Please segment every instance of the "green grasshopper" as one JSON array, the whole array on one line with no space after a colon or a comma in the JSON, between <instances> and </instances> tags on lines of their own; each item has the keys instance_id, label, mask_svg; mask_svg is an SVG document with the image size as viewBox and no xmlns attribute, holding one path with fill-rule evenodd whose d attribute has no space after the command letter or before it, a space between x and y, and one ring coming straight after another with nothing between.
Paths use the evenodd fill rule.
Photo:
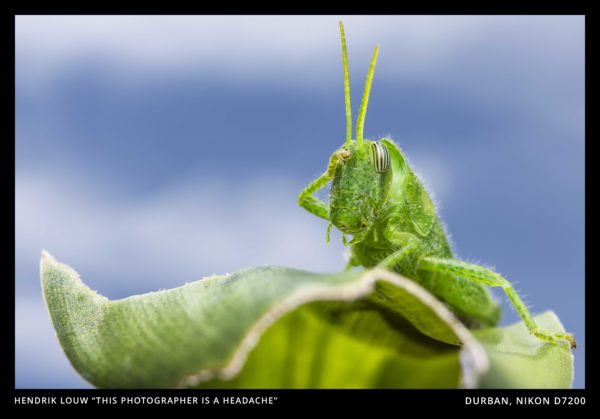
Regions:
<instances>
[{"instance_id":1,"label":"green grasshopper","mask_svg":"<svg viewBox=\"0 0 600 419\"><path fill-rule=\"evenodd\" d=\"M575 349L576 343L573 335L566 333L553 333L541 329L509 281L489 268L459 260L454 257L444 226L428 193L419 179L411 169L399 147L391 140L384 138L377 142L363 138L364 122L379 46L375 47L367 77L356 127L356 140L352 140L352 125L348 63L344 28L340 21L347 130L345 144L332 154L326 171L301 192L298 199L300 206L319 217L330 221L327 231L327 243L333 226L342 231L344 244L350 246L350 256L346 269L356 266L371 267L379 266L401 274L417 282L445 303L469 327L495 326L500 318L500 308L484 286L502 288L523 320L530 333L542 341L557 343L565 339ZM329 205L313 196L316 191L322 188L331 181ZM354 236L350 242L346 242L346 234Z\"/></svg>"}]
</instances>

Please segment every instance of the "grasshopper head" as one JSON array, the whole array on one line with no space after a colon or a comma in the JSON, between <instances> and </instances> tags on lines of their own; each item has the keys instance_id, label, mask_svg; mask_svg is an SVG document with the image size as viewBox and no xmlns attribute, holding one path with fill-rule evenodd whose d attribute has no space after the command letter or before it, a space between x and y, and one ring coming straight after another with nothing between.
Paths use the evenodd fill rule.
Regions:
<instances>
[{"instance_id":1,"label":"grasshopper head","mask_svg":"<svg viewBox=\"0 0 600 419\"><path fill-rule=\"evenodd\" d=\"M363 239L377 218L388 197L391 182L392 172L390 168L390 157L387 148L382 144L363 139L364 122L374 70L379 50L377 45L374 51L366 81L356 127L356 140L352 141L352 125L348 63L344 30L340 21L340 32L342 43L342 52L344 75L344 84L347 128L345 145L333 154L332 160L337 159L337 168L332 183L330 194L330 215L331 223L344 233L352 234L354 243Z\"/></svg>"},{"instance_id":2,"label":"grasshopper head","mask_svg":"<svg viewBox=\"0 0 600 419\"><path fill-rule=\"evenodd\" d=\"M355 142L336 151L332 157L339 160L330 191L330 215L332 224L344 233L351 234L358 238L368 231L378 217L381 209L387 201L391 184L392 176L388 151L383 144L366 140L361 148Z\"/></svg>"}]
</instances>

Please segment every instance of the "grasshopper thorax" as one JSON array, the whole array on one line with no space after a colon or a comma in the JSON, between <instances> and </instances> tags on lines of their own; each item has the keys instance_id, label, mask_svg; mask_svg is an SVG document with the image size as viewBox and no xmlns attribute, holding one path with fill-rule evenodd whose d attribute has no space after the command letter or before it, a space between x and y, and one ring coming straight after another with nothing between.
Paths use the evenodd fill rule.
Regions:
<instances>
[{"instance_id":1,"label":"grasshopper thorax","mask_svg":"<svg viewBox=\"0 0 600 419\"><path fill-rule=\"evenodd\" d=\"M392 177L392 171L388 165L382 164L382 157L379 147L385 147L379 143L366 140L362 147L355 142L345 146L335 152L332 158L338 158L338 163L330 191L330 214L332 224L344 233L356 235L368 231L378 217L388 198Z\"/></svg>"}]
</instances>

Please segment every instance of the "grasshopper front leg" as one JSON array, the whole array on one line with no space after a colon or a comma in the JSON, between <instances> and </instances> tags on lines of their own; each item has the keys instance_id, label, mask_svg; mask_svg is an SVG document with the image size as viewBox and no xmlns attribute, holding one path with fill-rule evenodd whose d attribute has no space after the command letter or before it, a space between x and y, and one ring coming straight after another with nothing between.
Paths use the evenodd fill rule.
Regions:
<instances>
[{"instance_id":1,"label":"grasshopper front leg","mask_svg":"<svg viewBox=\"0 0 600 419\"><path fill-rule=\"evenodd\" d=\"M330 219L330 209L329 205L313 196L314 193L325 186L329 182L333 179L338 165L343 158L338 153L334 153L330 160L327 171L312 182L299 194L298 201L299 205L315 215L329 221Z\"/></svg>"},{"instance_id":2,"label":"grasshopper front leg","mask_svg":"<svg viewBox=\"0 0 600 419\"><path fill-rule=\"evenodd\" d=\"M360 262L352 250L352 248L350 248L350 252L348 261L345 266L345 271L349 271L353 267L361 266Z\"/></svg>"},{"instance_id":3,"label":"grasshopper front leg","mask_svg":"<svg viewBox=\"0 0 600 419\"><path fill-rule=\"evenodd\" d=\"M384 235L386 239L398 247L396 251L392 253L379 262L378 266L388 269L392 269L397 264L404 260L407 257L417 251L420 245L420 240L412 234L400 231L390 222L384 231Z\"/></svg>"},{"instance_id":4,"label":"grasshopper front leg","mask_svg":"<svg viewBox=\"0 0 600 419\"><path fill-rule=\"evenodd\" d=\"M576 348L576 342L572 334L566 333L553 333L541 329L510 282L499 274L487 268L477 265L453 259L447 259L432 257L426 257L420 260L419 268L427 271L447 273L489 286L502 288L517 311L523 320L530 333L539 339L547 342L554 343L560 340L567 340L572 348Z\"/></svg>"}]
</instances>

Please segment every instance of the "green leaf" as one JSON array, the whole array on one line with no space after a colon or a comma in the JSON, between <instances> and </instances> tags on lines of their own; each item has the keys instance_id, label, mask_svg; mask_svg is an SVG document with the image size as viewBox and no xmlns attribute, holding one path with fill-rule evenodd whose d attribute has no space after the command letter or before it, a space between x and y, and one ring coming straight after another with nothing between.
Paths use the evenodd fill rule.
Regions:
<instances>
[{"instance_id":1,"label":"green leaf","mask_svg":"<svg viewBox=\"0 0 600 419\"><path fill-rule=\"evenodd\" d=\"M41 264L42 290L60 343L75 369L93 385L103 388L219 387L256 388L445 388L476 386L482 376L485 386L527 386L534 382L515 373L507 356L513 344L524 346L519 354L522 370L532 363L540 381L559 387L571 384L572 360L569 349L557 346L549 348L527 338L518 327L476 332L477 339L432 295L412 281L381 269L330 274L318 274L280 267L251 268L228 275L210 277L178 288L111 301L99 295L83 284L74 270L43 252ZM545 315L548 327L562 327L555 317ZM543 381L550 365L557 370L551 381Z\"/></svg>"},{"instance_id":2,"label":"green leaf","mask_svg":"<svg viewBox=\"0 0 600 419\"><path fill-rule=\"evenodd\" d=\"M566 342L555 345L541 343L528 332L522 321L505 328L495 328L473 331L475 337L482 343L490 358L492 368L483 376L480 386L484 388L571 388L574 375L574 358L569 346ZM550 310L535 317L537 323L544 329L551 332L565 332L564 328L555 313Z\"/></svg>"}]
</instances>

